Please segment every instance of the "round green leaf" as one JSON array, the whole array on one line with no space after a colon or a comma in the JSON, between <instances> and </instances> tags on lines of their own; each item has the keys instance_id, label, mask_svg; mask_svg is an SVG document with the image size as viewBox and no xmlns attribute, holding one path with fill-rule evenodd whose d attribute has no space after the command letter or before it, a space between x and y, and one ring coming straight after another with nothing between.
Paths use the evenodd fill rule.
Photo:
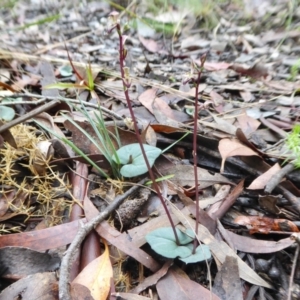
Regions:
<instances>
[{"instance_id":1,"label":"round green leaf","mask_svg":"<svg viewBox=\"0 0 300 300\"><path fill-rule=\"evenodd\" d=\"M72 67L69 65L64 65L66 66L61 66L59 69L60 75L64 77L67 77L72 76L73 72Z\"/></svg>"},{"instance_id":2,"label":"round green leaf","mask_svg":"<svg viewBox=\"0 0 300 300\"><path fill-rule=\"evenodd\" d=\"M14 108L13 110L11 107L4 106L0 106L0 119L4 120L5 121L10 121L14 118L15 114Z\"/></svg>"},{"instance_id":3,"label":"round green leaf","mask_svg":"<svg viewBox=\"0 0 300 300\"><path fill-rule=\"evenodd\" d=\"M177 245L174 233L171 227L167 227L165 228L159 228L146 235L146 239L149 244L154 251L161 255L165 257L172 258L180 257L184 258L190 256L192 253L192 247L189 246L192 244L187 244L194 240L178 229L175 229L177 233L179 241L181 245Z\"/></svg>"},{"instance_id":4,"label":"round green leaf","mask_svg":"<svg viewBox=\"0 0 300 300\"><path fill-rule=\"evenodd\" d=\"M116 151L116 155L118 156L120 164L124 165L119 172L125 177L134 177L145 173L148 171L139 143L133 143L135 144L130 144L122 147ZM145 144L143 145L151 168L155 161L161 153L161 149ZM115 155L113 155L112 158L117 164L118 161Z\"/></svg>"},{"instance_id":5,"label":"round green leaf","mask_svg":"<svg viewBox=\"0 0 300 300\"><path fill-rule=\"evenodd\" d=\"M195 252L195 254L191 254L190 256L186 257L180 257L179 259L187 264L190 263L194 263L210 259L211 257L211 253L209 247L210 246L204 245L203 244L198 246ZM190 245L192 245L191 243Z\"/></svg>"},{"instance_id":6,"label":"round green leaf","mask_svg":"<svg viewBox=\"0 0 300 300\"><path fill-rule=\"evenodd\" d=\"M185 110L188 115L193 116L194 116L194 111L196 110L192 107L193 108L186 108L186 110Z\"/></svg>"}]
</instances>

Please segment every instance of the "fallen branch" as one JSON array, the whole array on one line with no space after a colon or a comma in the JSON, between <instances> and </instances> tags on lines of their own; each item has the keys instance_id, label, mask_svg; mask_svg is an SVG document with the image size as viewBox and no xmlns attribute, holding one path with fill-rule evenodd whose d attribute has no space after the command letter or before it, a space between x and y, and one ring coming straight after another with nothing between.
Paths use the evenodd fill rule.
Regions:
<instances>
[{"instance_id":1,"label":"fallen branch","mask_svg":"<svg viewBox=\"0 0 300 300\"><path fill-rule=\"evenodd\" d=\"M94 218L87 223L83 225L80 229L63 257L60 269L59 288L59 300L71 300L69 285L70 277L70 271L72 263L72 258L76 257L76 253L80 246L82 242L90 231L96 227L100 223L104 220L116 209L123 203L126 198L138 190L148 179L147 177L139 182L134 186L127 191L122 195L116 197L112 203L108 205L106 209Z\"/></svg>"},{"instance_id":2,"label":"fallen branch","mask_svg":"<svg viewBox=\"0 0 300 300\"><path fill-rule=\"evenodd\" d=\"M83 104L89 107L95 108L97 109L101 108L102 112L107 115L115 118L118 120L123 120L122 116L121 116L109 109L103 106L84 101L67 98L60 96L59 97L55 96L55 97L50 96L44 97L46 96L36 94L28 93L16 93L18 94L10 95L10 98L21 98L19 97L26 98L35 98L40 100L32 101L14 101L13 103L14 105L19 104L24 104L37 105L44 102L49 101L57 100L69 103L68 102L81 105ZM4 99L5 97L0 95L0 99Z\"/></svg>"},{"instance_id":3,"label":"fallen branch","mask_svg":"<svg viewBox=\"0 0 300 300\"><path fill-rule=\"evenodd\" d=\"M295 167L293 163L290 163L286 165L279 171L274 175L272 177L268 183L267 184L264 191L269 194L279 185L281 181L284 177L295 169Z\"/></svg>"},{"instance_id":4,"label":"fallen branch","mask_svg":"<svg viewBox=\"0 0 300 300\"><path fill-rule=\"evenodd\" d=\"M54 101L47 103L35 109L34 109L26 114L15 119L9 122L4 124L5 125L0 126L0 133L4 132L5 131L18 124L25 122L25 121L34 117L39 114L48 110L56 105L60 103L60 101L58 100L54 100Z\"/></svg>"}]
</instances>

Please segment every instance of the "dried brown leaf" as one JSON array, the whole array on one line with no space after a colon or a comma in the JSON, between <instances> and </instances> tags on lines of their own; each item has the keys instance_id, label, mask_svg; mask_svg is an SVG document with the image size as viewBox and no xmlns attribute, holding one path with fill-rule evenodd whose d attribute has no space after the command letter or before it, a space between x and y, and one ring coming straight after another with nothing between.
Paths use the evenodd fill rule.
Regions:
<instances>
[{"instance_id":1,"label":"dried brown leaf","mask_svg":"<svg viewBox=\"0 0 300 300\"><path fill-rule=\"evenodd\" d=\"M128 234L129 233L133 243L138 247L140 247L146 243L146 241L145 236L149 233L153 231L158 228L171 226L170 225L170 223L166 215L161 215L161 216L154 218L139 226L128 230ZM174 225L177 225L179 222L176 216L172 214L171 215Z\"/></svg>"},{"instance_id":2,"label":"dried brown leaf","mask_svg":"<svg viewBox=\"0 0 300 300\"><path fill-rule=\"evenodd\" d=\"M105 246L105 250L103 254L94 260L85 267L79 275L75 278L71 284L72 285L73 283L80 284L87 287L91 291L91 295L92 295L94 299L101 300L106 300L110 290L110 283L113 276L113 271L109 256L109 252L108 247L106 242L104 242Z\"/></svg>"},{"instance_id":3,"label":"dried brown leaf","mask_svg":"<svg viewBox=\"0 0 300 300\"><path fill-rule=\"evenodd\" d=\"M236 257L226 256L225 260L217 274L214 281L214 285L212 290L215 294L220 296L221 299L226 299L243 300L242 286L241 281L239 277L239 273L237 261Z\"/></svg>"},{"instance_id":4,"label":"dried brown leaf","mask_svg":"<svg viewBox=\"0 0 300 300\"><path fill-rule=\"evenodd\" d=\"M156 284L168 271L170 267L173 263L173 260L168 260L163 266L162 268L152 275L151 275L141 282L140 282L138 286L137 286L130 292L138 294L140 293L144 290Z\"/></svg>"},{"instance_id":5,"label":"dried brown leaf","mask_svg":"<svg viewBox=\"0 0 300 300\"><path fill-rule=\"evenodd\" d=\"M250 185L247 189L255 190L259 189L263 189L273 176L274 175L281 170L281 168L279 164L277 163L274 165L267 171L255 179Z\"/></svg>"},{"instance_id":6,"label":"dried brown leaf","mask_svg":"<svg viewBox=\"0 0 300 300\"><path fill-rule=\"evenodd\" d=\"M60 259L58 256L47 253L39 252L28 248L20 247L5 247L0 249L0 265L3 270L8 270L2 275L12 275L16 277L20 277L33 274L38 273L53 271L58 269L60 265Z\"/></svg>"},{"instance_id":7,"label":"dried brown leaf","mask_svg":"<svg viewBox=\"0 0 300 300\"><path fill-rule=\"evenodd\" d=\"M228 157L237 156L258 156L258 154L251 149L244 145L239 142L238 140L234 139L230 140L230 139L225 138L221 140L220 140L218 148L220 153L222 157L222 161L221 168L220 172L223 173L224 172L224 168L225 162Z\"/></svg>"},{"instance_id":8,"label":"dried brown leaf","mask_svg":"<svg viewBox=\"0 0 300 300\"><path fill-rule=\"evenodd\" d=\"M32 275L26 277L17 281L2 291L1 295L1 299L20 299L20 295L22 295L22 299L26 300L33 299L58 300L58 284L56 276L54 272L51 273L39 273Z\"/></svg>"},{"instance_id":9,"label":"dried brown leaf","mask_svg":"<svg viewBox=\"0 0 300 300\"><path fill-rule=\"evenodd\" d=\"M85 222L85 219L81 219L80 221L75 221L59 225L49 228L40 230L6 235L0 236L0 248L8 246L19 246L26 247L31 249L40 251L57 248L70 244L73 240L77 232L80 227L80 222Z\"/></svg>"},{"instance_id":10,"label":"dried brown leaf","mask_svg":"<svg viewBox=\"0 0 300 300\"><path fill-rule=\"evenodd\" d=\"M169 180L173 183L181 187L186 186L195 187L195 181L194 170L193 166L189 165L174 165L166 167L168 168L164 169L158 169L164 175L175 175ZM228 179L221 175L217 173L213 175L206 170L198 167L198 183L201 189L203 189L216 183L223 183L232 184Z\"/></svg>"},{"instance_id":11,"label":"dried brown leaf","mask_svg":"<svg viewBox=\"0 0 300 300\"><path fill-rule=\"evenodd\" d=\"M197 299L206 300L216 300L221 299L210 291L194 281L190 280L184 271L183 271L178 268L172 267L168 272L166 276L159 281L156 286L158 294L160 299L169 300L193 300Z\"/></svg>"},{"instance_id":12,"label":"dried brown leaf","mask_svg":"<svg viewBox=\"0 0 300 300\"><path fill-rule=\"evenodd\" d=\"M260 240L236 234L228 230L226 230L229 237L236 250L248 253L255 253L253 254L262 253L272 253L283 250L284 249L292 245L295 241L294 241L289 237L278 241L274 241Z\"/></svg>"}]
</instances>

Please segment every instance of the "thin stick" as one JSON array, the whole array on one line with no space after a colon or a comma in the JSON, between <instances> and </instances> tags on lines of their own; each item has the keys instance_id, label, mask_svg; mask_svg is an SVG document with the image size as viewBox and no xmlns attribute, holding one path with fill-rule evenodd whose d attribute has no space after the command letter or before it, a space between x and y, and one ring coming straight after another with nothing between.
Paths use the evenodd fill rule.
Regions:
<instances>
[{"instance_id":1,"label":"thin stick","mask_svg":"<svg viewBox=\"0 0 300 300\"><path fill-rule=\"evenodd\" d=\"M200 220L199 209L199 194L198 173L198 169L197 148L197 143L198 121L198 116L199 106L198 108L199 102L198 104L199 96L199 89L200 81L204 67L204 64L206 60L207 54L206 52L200 59L200 68L196 68L197 72L197 76L195 84L195 102L194 119L193 140L193 150L192 154L193 158L194 176L195 180L195 187L196 211L196 225L195 229L196 235L197 237L198 232L198 228ZM194 243L193 254L195 253L197 245L197 241L198 240L194 239Z\"/></svg>"},{"instance_id":2,"label":"thin stick","mask_svg":"<svg viewBox=\"0 0 300 300\"><path fill-rule=\"evenodd\" d=\"M298 242L294 257L291 271L289 283L289 287L288 291L287 300L291 300L291 295L293 287L293 284L295 272L296 267L299 255L299 253L300 247Z\"/></svg>"},{"instance_id":3,"label":"thin stick","mask_svg":"<svg viewBox=\"0 0 300 300\"><path fill-rule=\"evenodd\" d=\"M26 121L26 120L30 119L35 116L53 107L59 103L61 102L59 100L55 100L55 101L50 102L43 105L35 109L34 109L26 114L15 119L9 122L4 124L5 125L0 126L0 133L1 133L7 130L16 125Z\"/></svg>"},{"instance_id":4,"label":"thin stick","mask_svg":"<svg viewBox=\"0 0 300 300\"><path fill-rule=\"evenodd\" d=\"M82 242L91 230L104 220L116 209L123 203L125 199L139 189L141 185L145 183L148 179L148 177L138 182L138 185L132 187L122 195L116 197L112 203L108 205L106 209L87 223L80 228L77 234L63 257L60 269L59 288L59 300L72 300L70 293L69 287L70 275L70 271L72 263L72 258L76 257L76 253L80 246Z\"/></svg>"},{"instance_id":5,"label":"thin stick","mask_svg":"<svg viewBox=\"0 0 300 300\"><path fill-rule=\"evenodd\" d=\"M284 177L295 169L295 167L293 163L290 163L286 165L279 171L274 175L272 177L268 183L267 184L264 191L267 193L271 193L279 184Z\"/></svg>"},{"instance_id":6,"label":"thin stick","mask_svg":"<svg viewBox=\"0 0 300 300\"><path fill-rule=\"evenodd\" d=\"M84 104L87 106L92 107L97 109L101 108L102 112L115 118L120 120L124 120L121 116L114 112L102 106L101 106L84 101L81 101L73 99L62 97L63 96L55 97L48 96L46 97L41 95L26 93L19 93L21 94L16 94L8 96L11 98L22 97L27 97L40 98L40 100L34 102L22 101L14 102L10 103L6 103L6 105L23 104L30 104L34 105L49 100L56 100L78 104ZM1 97L2 99L6 97Z\"/></svg>"}]
</instances>

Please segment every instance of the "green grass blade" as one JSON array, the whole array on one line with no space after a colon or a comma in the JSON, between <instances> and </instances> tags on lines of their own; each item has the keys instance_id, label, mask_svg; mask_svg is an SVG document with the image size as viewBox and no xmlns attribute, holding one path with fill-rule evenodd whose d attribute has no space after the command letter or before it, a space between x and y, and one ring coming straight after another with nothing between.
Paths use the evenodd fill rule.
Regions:
<instances>
[{"instance_id":1,"label":"green grass blade","mask_svg":"<svg viewBox=\"0 0 300 300\"><path fill-rule=\"evenodd\" d=\"M34 22L28 23L22 26L16 27L15 30L22 30L35 25L41 25L47 23L49 23L53 21L57 20L62 16L59 14L55 14L57 15L53 15L39 20Z\"/></svg>"},{"instance_id":2,"label":"green grass blade","mask_svg":"<svg viewBox=\"0 0 300 300\"><path fill-rule=\"evenodd\" d=\"M155 181L158 182L159 182L173 178L175 175L173 174L168 174L170 175L166 175L158 178L157 177ZM151 185L153 183L150 179L150 181L148 181L144 184L147 185Z\"/></svg>"},{"instance_id":3,"label":"green grass blade","mask_svg":"<svg viewBox=\"0 0 300 300\"><path fill-rule=\"evenodd\" d=\"M103 149L95 139L85 130L71 118L68 116L64 114L61 115L64 117L70 122L79 130L95 145L102 155L103 154L105 157L105 151Z\"/></svg>"},{"instance_id":4,"label":"green grass blade","mask_svg":"<svg viewBox=\"0 0 300 300\"><path fill-rule=\"evenodd\" d=\"M178 140L173 143L163 150L162 151L162 155L164 153L175 145L187 136L190 132L189 131L187 132Z\"/></svg>"},{"instance_id":5,"label":"green grass blade","mask_svg":"<svg viewBox=\"0 0 300 300\"><path fill-rule=\"evenodd\" d=\"M95 116L98 122L99 129L104 136L104 140L105 140L108 146L109 150L109 154L110 158L114 155L116 157L117 161L117 165L118 165L119 159L115 146L112 141L112 137L117 141L118 145L120 144L120 140L118 140L116 136L112 133L108 131L103 120L103 116L101 111L99 108L100 112L100 116L96 113L95 112ZM114 166L114 170L116 173L117 176L119 173L119 168L112 159L111 159Z\"/></svg>"},{"instance_id":6,"label":"green grass blade","mask_svg":"<svg viewBox=\"0 0 300 300\"><path fill-rule=\"evenodd\" d=\"M94 131L98 137L103 146L102 152L105 157L110 164L112 168L113 173L117 178L119 175L119 168L112 159L113 154L117 155L116 154L116 151L115 146L112 141L111 133L108 131L105 125L103 115L101 109L99 108L99 116L96 112L94 115L97 121L96 121L91 117L86 108L83 104L82 106L84 108L78 108L78 109L88 120L93 128ZM120 141L118 141L118 144L120 144Z\"/></svg>"},{"instance_id":7,"label":"green grass blade","mask_svg":"<svg viewBox=\"0 0 300 300\"><path fill-rule=\"evenodd\" d=\"M92 90L90 91L94 90L94 80L92 71L90 63L89 66L86 67L86 71L87 75L88 83L89 90Z\"/></svg>"},{"instance_id":8,"label":"green grass blade","mask_svg":"<svg viewBox=\"0 0 300 300\"><path fill-rule=\"evenodd\" d=\"M34 119L34 120L40 127L49 132L63 142L70 146L74 152L82 157L94 167L100 174L106 178L109 178L105 171L104 171L93 161L81 150L72 142L66 138L64 137L59 136L57 133L48 127L43 125L43 124L38 121Z\"/></svg>"},{"instance_id":9,"label":"green grass blade","mask_svg":"<svg viewBox=\"0 0 300 300\"><path fill-rule=\"evenodd\" d=\"M97 136L99 140L102 145L102 149L101 151L102 153L109 162L111 163L112 159L111 158L111 154L108 148L107 147L107 139L103 137L103 135L98 129L94 119L92 119L90 115L86 109L84 105L83 104L83 109L79 108L77 109L84 114L84 115L88 120ZM104 132L107 131L106 127L104 131ZM99 144L98 147L100 147Z\"/></svg>"}]
</instances>

